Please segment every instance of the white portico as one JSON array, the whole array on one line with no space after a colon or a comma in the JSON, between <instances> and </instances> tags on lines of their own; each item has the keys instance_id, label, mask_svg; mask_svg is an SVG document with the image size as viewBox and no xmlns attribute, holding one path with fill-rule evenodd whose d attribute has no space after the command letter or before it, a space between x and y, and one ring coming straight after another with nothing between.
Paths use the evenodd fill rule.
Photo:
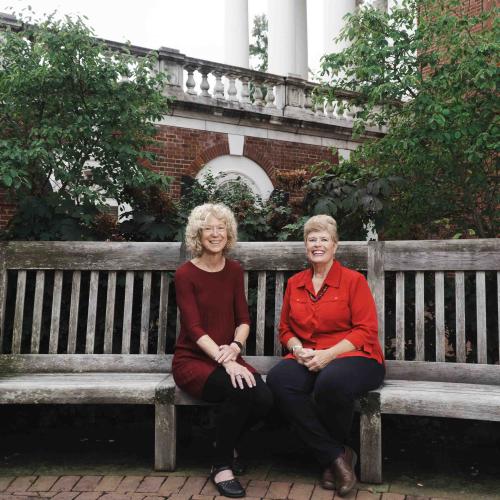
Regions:
<instances>
[{"instance_id":1,"label":"white portico","mask_svg":"<svg viewBox=\"0 0 500 500\"><path fill-rule=\"evenodd\" d=\"M309 66L316 66L317 61L308 61L308 19L310 15L308 9L315 14L309 20L309 26L313 26L321 32L321 54L342 51L346 46L346 42L335 42L344 25L344 16L355 11L361 4L371 4L384 11L392 8L400 0L268 0L268 41L269 73L284 76L292 76L307 80ZM249 53L248 2L253 0L225 0L225 10L224 14L225 24L224 36L225 48L225 64L249 68ZM321 3L319 10L316 3ZM313 10L311 2L315 2Z\"/></svg>"}]
</instances>

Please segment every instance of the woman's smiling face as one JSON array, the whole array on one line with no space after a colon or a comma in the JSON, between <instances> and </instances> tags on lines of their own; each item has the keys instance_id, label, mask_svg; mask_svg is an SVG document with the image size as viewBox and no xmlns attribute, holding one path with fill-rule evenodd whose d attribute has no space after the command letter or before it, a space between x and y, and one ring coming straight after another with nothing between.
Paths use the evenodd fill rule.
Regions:
<instances>
[{"instance_id":1,"label":"woman's smiling face","mask_svg":"<svg viewBox=\"0 0 500 500\"><path fill-rule=\"evenodd\" d=\"M203 252L211 254L222 253L227 243L227 230L226 223L212 215L209 215L202 226L201 231L201 244L203 248Z\"/></svg>"},{"instance_id":2,"label":"woman's smiling face","mask_svg":"<svg viewBox=\"0 0 500 500\"><path fill-rule=\"evenodd\" d=\"M314 231L309 233L306 239L306 254L308 259L311 264L324 264L333 261L337 246L329 233L325 231Z\"/></svg>"}]
</instances>

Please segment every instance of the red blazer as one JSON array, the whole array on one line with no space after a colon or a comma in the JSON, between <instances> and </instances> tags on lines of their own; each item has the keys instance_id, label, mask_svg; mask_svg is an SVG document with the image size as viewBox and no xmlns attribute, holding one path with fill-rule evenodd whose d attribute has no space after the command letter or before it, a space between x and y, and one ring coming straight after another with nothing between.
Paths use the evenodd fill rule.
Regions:
<instances>
[{"instance_id":1,"label":"red blazer","mask_svg":"<svg viewBox=\"0 0 500 500\"><path fill-rule=\"evenodd\" d=\"M339 355L339 357L361 356L375 359L380 363L384 363L384 357L378 338L378 324L375 304L367 282L362 274L344 267L335 260L324 282L328 287L323 296L316 303L311 300L308 291L315 295L312 280L312 269L305 270L291 277L288 281L283 304L279 329L281 342L285 347L290 338L298 337L306 348L325 349L333 346L344 339L349 340L358 350ZM294 357L288 353L287 358Z\"/></svg>"}]
</instances>

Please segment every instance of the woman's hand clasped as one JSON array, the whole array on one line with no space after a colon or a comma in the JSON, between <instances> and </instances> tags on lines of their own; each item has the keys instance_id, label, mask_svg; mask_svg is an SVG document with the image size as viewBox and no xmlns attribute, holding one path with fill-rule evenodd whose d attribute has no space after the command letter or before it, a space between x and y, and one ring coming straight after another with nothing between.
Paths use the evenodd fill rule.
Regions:
<instances>
[{"instance_id":1,"label":"woman's hand clasped","mask_svg":"<svg viewBox=\"0 0 500 500\"><path fill-rule=\"evenodd\" d=\"M240 351L236 344L232 344L228 345L219 345L219 354L216 360L219 364L222 364L229 361L234 361L239 357Z\"/></svg>"},{"instance_id":2,"label":"woman's hand clasped","mask_svg":"<svg viewBox=\"0 0 500 500\"><path fill-rule=\"evenodd\" d=\"M336 357L327 349L322 350L316 350L312 351L313 355L308 357L302 364L307 367L310 371L316 372L320 371L328 365Z\"/></svg>"},{"instance_id":3,"label":"woman's hand clasped","mask_svg":"<svg viewBox=\"0 0 500 500\"><path fill-rule=\"evenodd\" d=\"M231 378L231 382L234 388L244 389L245 384L251 388L256 386L255 376L244 366L234 361L228 361L223 363L224 368L230 377Z\"/></svg>"}]
</instances>

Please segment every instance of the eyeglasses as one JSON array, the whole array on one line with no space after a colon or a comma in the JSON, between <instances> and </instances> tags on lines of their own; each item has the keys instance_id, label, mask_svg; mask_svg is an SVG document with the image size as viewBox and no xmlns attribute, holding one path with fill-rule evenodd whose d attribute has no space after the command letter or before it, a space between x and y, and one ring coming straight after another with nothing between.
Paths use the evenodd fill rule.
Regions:
<instances>
[{"instance_id":1,"label":"eyeglasses","mask_svg":"<svg viewBox=\"0 0 500 500\"><path fill-rule=\"evenodd\" d=\"M222 226L204 226L202 227L202 231L205 233L209 233L222 234L226 233L227 229L226 227L221 225Z\"/></svg>"}]
</instances>

